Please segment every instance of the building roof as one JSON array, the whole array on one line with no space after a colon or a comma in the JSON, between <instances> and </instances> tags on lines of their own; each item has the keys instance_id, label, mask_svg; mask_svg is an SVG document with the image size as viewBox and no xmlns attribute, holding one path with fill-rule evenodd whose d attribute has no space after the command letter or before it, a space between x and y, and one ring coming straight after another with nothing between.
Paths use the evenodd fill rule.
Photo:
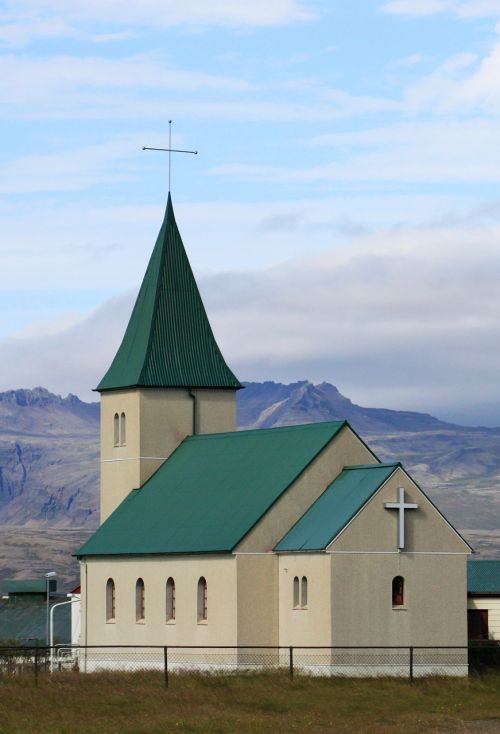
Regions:
<instances>
[{"instance_id":1,"label":"building roof","mask_svg":"<svg viewBox=\"0 0 500 734\"><path fill-rule=\"evenodd\" d=\"M324 550L338 534L394 472L401 465L398 463L346 467L340 474L275 547L275 551L309 551Z\"/></svg>"},{"instance_id":2,"label":"building roof","mask_svg":"<svg viewBox=\"0 0 500 734\"><path fill-rule=\"evenodd\" d=\"M467 589L469 594L500 594L500 560L470 560L467 565Z\"/></svg>"},{"instance_id":3,"label":"building roof","mask_svg":"<svg viewBox=\"0 0 500 734\"><path fill-rule=\"evenodd\" d=\"M10 594L47 594L47 579L43 578L39 579L7 580L2 581L2 592ZM49 592L55 592L57 588L57 580L53 578L48 578Z\"/></svg>"},{"instance_id":4,"label":"building roof","mask_svg":"<svg viewBox=\"0 0 500 734\"><path fill-rule=\"evenodd\" d=\"M110 367L96 389L101 392L110 390L137 387L241 388L241 384L226 364L213 335L175 220L171 197L169 192L165 216L122 342Z\"/></svg>"},{"instance_id":5,"label":"building roof","mask_svg":"<svg viewBox=\"0 0 500 734\"><path fill-rule=\"evenodd\" d=\"M191 436L186 438L150 479L139 490L133 490L79 551L77 556L133 554L230 552L340 430L347 425L344 420L299 426Z\"/></svg>"}]
</instances>

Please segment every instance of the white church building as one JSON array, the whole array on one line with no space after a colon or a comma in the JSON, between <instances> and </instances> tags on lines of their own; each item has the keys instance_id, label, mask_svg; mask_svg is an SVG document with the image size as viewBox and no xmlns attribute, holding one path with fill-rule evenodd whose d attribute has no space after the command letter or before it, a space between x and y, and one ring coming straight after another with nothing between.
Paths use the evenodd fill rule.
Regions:
<instances>
[{"instance_id":1,"label":"white church building","mask_svg":"<svg viewBox=\"0 0 500 734\"><path fill-rule=\"evenodd\" d=\"M120 348L97 389L101 394L101 526L80 550L82 645L356 646L467 646L467 558L472 550L399 463L383 464L345 420L262 430L236 431L236 392L242 387L218 349L177 227L169 193L165 217Z\"/></svg>"}]
</instances>

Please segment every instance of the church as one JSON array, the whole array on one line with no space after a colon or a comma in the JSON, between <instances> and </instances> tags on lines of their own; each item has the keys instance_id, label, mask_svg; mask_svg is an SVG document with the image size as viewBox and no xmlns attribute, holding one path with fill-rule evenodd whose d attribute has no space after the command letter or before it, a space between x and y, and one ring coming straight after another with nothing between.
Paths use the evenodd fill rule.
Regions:
<instances>
[{"instance_id":1,"label":"church","mask_svg":"<svg viewBox=\"0 0 500 734\"><path fill-rule=\"evenodd\" d=\"M346 421L240 431L236 430L236 393L243 387L227 365L213 335L175 219L170 193L165 216L124 336L114 360L97 388L101 395L101 525L80 550L82 605L81 645L360 646L467 646L467 559L471 548L399 463L383 464Z\"/></svg>"}]
</instances>

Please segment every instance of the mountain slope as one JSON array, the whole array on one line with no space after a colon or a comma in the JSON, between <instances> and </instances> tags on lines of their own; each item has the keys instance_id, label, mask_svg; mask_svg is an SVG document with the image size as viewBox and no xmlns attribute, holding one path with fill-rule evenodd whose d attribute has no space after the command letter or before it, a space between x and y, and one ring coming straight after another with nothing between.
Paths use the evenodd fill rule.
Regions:
<instances>
[{"instance_id":1,"label":"mountain slope","mask_svg":"<svg viewBox=\"0 0 500 734\"><path fill-rule=\"evenodd\" d=\"M54 395L43 388L31 390L16 390L0 393L0 524L43 526L98 526L98 486L99 474L98 438L99 432L99 405L84 403L72 394L65 398Z\"/></svg>"}]
</instances>

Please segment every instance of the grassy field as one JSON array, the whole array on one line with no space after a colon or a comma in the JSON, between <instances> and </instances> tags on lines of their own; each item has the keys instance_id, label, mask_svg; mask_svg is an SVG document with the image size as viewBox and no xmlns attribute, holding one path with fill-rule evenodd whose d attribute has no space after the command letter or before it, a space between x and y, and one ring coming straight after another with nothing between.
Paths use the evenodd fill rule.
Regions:
<instances>
[{"instance_id":1,"label":"grassy field","mask_svg":"<svg viewBox=\"0 0 500 734\"><path fill-rule=\"evenodd\" d=\"M444 679L420 680L411 685L405 680L346 680L297 677L292 681L280 673L242 676L215 676L173 675L168 690L164 689L161 675L154 673L123 674L109 673L83 675L69 672L40 676L37 688L32 677L0 677L0 733L5 734L162 734L171 732L280 734L284 732L334 732L354 734L417 734L439 732L465 732L491 734L500 731L500 675L493 674L467 679Z\"/></svg>"}]
</instances>

